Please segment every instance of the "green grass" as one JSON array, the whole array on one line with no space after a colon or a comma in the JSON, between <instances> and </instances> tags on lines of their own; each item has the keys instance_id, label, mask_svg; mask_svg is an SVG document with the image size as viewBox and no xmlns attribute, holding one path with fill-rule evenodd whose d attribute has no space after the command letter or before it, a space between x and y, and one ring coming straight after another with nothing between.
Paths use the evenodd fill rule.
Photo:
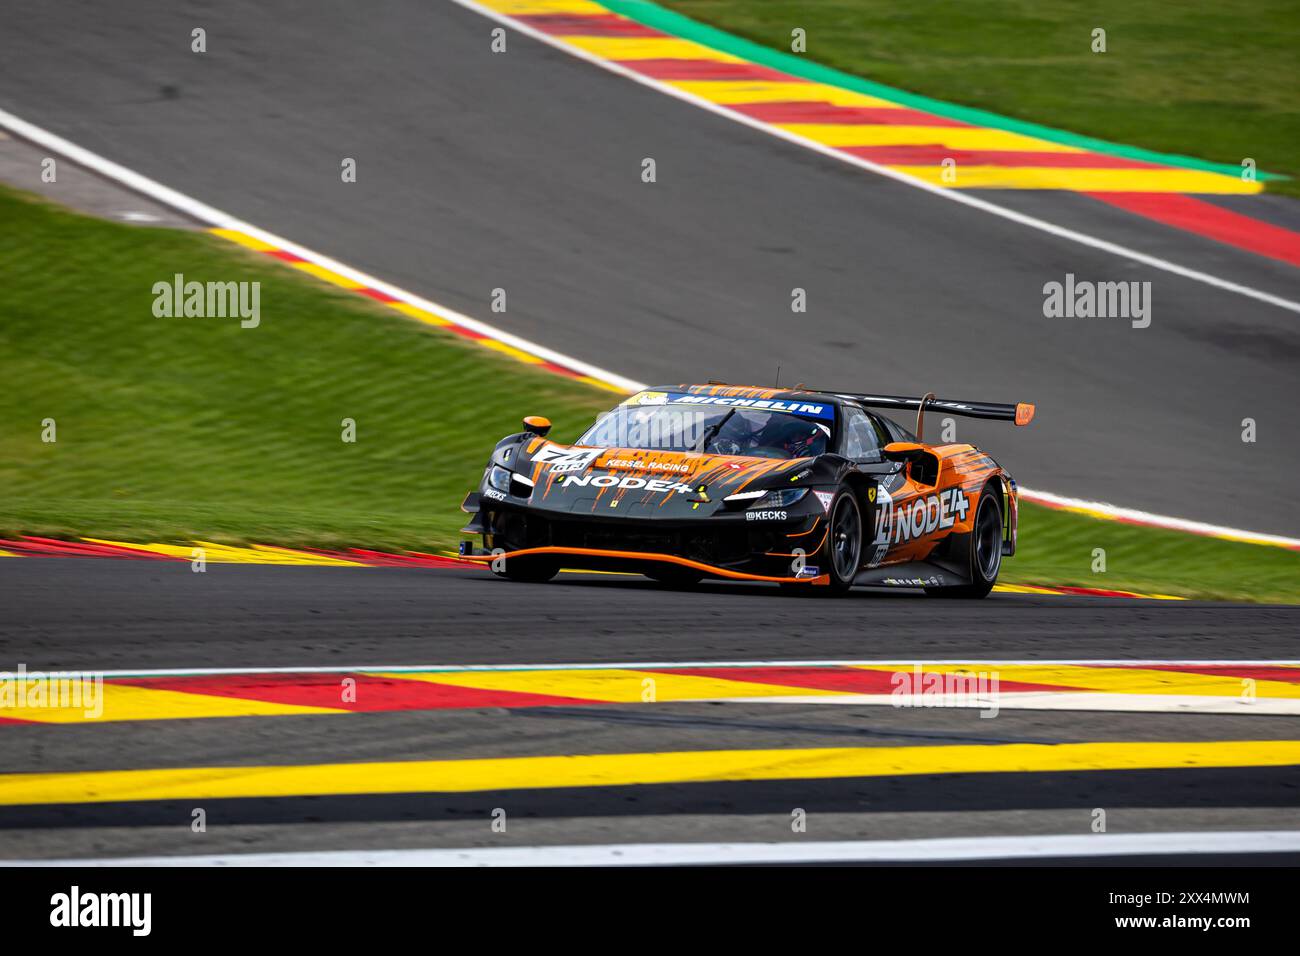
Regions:
<instances>
[{"instance_id":1,"label":"green grass","mask_svg":"<svg viewBox=\"0 0 1300 956\"><path fill-rule=\"evenodd\" d=\"M1300 603L1300 553L1280 548L1241 543L1096 519L1022 502L1021 506L1017 555L1004 564L1001 580L1010 583L1078 586L1221 600ZM1105 551L1105 573L1093 573L1094 548Z\"/></svg>"},{"instance_id":2,"label":"green grass","mask_svg":"<svg viewBox=\"0 0 1300 956\"><path fill-rule=\"evenodd\" d=\"M91 219L0 189L0 424L0 537L21 534L182 543L197 540L301 546L431 550L453 547L464 518L457 504L479 477L491 445L531 413L551 416L557 440L572 439L614 396L522 365L202 233L140 228ZM1147 530L1026 506L1021 519L1021 553L1005 566L1004 581L1071 584L1206 597L1300 602L1300 553ZM236 319L153 317L152 285L178 272L192 280L261 281L261 326L243 330ZM1107 549L1107 574L1091 573L1092 549ZM341 442L341 419L356 419L358 442ZM57 442L41 442L42 420L56 420Z\"/></svg>"},{"instance_id":3,"label":"green grass","mask_svg":"<svg viewBox=\"0 0 1300 956\"><path fill-rule=\"evenodd\" d=\"M913 0L662 0L661 6L788 54L794 27L806 30L808 59L900 89L1118 143L1239 166L1244 158L1254 158L1260 170L1294 177L1266 184L1268 189L1300 196L1300 8L1293 0L1251 0L1230 4L1200 0L1055 0L1050 4L1025 0ZM1093 28L1106 30L1107 52L1091 52Z\"/></svg>"},{"instance_id":4,"label":"green grass","mask_svg":"<svg viewBox=\"0 0 1300 956\"><path fill-rule=\"evenodd\" d=\"M158 541L192 540L421 549L451 545L465 520L457 505L478 479L494 440L519 428L523 414L547 414L560 434L576 435L613 396L521 364L420 324L207 234L136 228L82 217L7 192L0 195L0 416L0 535L21 531ZM261 325L244 330L234 318L154 318L152 285L180 272L189 280L261 281ZM41 443L41 421L56 421L57 443ZM356 420L357 443L341 441L343 418Z\"/></svg>"}]
</instances>

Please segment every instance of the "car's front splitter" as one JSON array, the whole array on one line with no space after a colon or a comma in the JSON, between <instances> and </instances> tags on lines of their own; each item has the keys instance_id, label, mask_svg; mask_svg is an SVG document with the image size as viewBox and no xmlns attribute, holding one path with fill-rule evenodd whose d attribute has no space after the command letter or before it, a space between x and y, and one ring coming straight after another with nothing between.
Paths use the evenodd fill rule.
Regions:
<instances>
[{"instance_id":1,"label":"car's front splitter","mask_svg":"<svg viewBox=\"0 0 1300 956\"><path fill-rule=\"evenodd\" d=\"M647 564L669 564L692 569L709 576L738 580L784 584L806 584L816 586L829 586L830 580L828 573L805 577L760 575L721 567L673 555L659 553L553 546L548 546L489 554L464 555L467 560L488 564L496 560L551 556L589 559L590 565L581 561L573 562L578 569L602 570L610 563L618 563L633 567ZM602 565L595 568L592 564Z\"/></svg>"}]
</instances>

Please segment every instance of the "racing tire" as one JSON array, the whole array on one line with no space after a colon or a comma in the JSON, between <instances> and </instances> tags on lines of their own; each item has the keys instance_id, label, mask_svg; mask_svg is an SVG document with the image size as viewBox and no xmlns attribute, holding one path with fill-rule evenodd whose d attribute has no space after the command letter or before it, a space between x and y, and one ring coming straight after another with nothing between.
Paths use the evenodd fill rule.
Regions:
<instances>
[{"instance_id":1,"label":"racing tire","mask_svg":"<svg viewBox=\"0 0 1300 956\"><path fill-rule=\"evenodd\" d=\"M687 567L669 564L644 572L647 577L661 585L668 588L690 588L698 584L705 577L704 573Z\"/></svg>"},{"instance_id":2,"label":"racing tire","mask_svg":"<svg viewBox=\"0 0 1300 956\"><path fill-rule=\"evenodd\" d=\"M559 562L553 559L542 557L527 557L506 559L504 569L499 571L493 569L493 573L500 577L514 581L532 583L545 583L555 577L560 569Z\"/></svg>"},{"instance_id":3,"label":"racing tire","mask_svg":"<svg viewBox=\"0 0 1300 956\"><path fill-rule=\"evenodd\" d=\"M996 484L988 484L981 492L972 531L967 540L967 565L971 583L963 585L926 588L926 594L933 597L977 599L986 597L995 585L1000 569L1002 553L1002 510Z\"/></svg>"},{"instance_id":4,"label":"racing tire","mask_svg":"<svg viewBox=\"0 0 1300 956\"><path fill-rule=\"evenodd\" d=\"M808 563L817 565L819 574L826 574L829 579L829 585L789 584L782 587L792 593L796 591L823 597L838 597L848 592L861 565L864 526L861 506L849 485L840 485L828 513L829 526L825 541L814 556L809 556Z\"/></svg>"}]
</instances>

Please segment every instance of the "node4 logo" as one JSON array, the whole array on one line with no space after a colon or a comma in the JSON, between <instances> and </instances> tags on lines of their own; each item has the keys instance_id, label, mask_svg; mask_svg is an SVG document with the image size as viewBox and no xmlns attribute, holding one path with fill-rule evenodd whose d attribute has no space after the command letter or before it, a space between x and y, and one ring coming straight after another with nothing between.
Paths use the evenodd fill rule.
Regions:
<instances>
[{"instance_id":1,"label":"node4 logo","mask_svg":"<svg viewBox=\"0 0 1300 956\"><path fill-rule=\"evenodd\" d=\"M689 494L694 489L689 485L662 479L644 478L634 476L620 477L613 475L577 475L564 478L564 488L595 487L600 488L616 486L623 489L644 489L651 492L665 492L681 494Z\"/></svg>"},{"instance_id":2,"label":"node4 logo","mask_svg":"<svg viewBox=\"0 0 1300 956\"><path fill-rule=\"evenodd\" d=\"M951 528L958 521L964 521L969 508L969 500L962 488L951 488L939 493L917 498L909 503L897 504L883 488L878 492L874 544L882 546L897 544L925 536L937 530Z\"/></svg>"}]
</instances>

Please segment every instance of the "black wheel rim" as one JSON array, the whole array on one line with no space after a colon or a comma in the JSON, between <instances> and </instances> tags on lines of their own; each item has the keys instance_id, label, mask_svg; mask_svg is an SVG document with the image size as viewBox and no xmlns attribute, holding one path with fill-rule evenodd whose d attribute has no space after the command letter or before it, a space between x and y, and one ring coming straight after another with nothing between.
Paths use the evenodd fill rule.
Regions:
<instances>
[{"instance_id":1,"label":"black wheel rim","mask_svg":"<svg viewBox=\"0 0 1300 956\"><path fill-rule=\"evenodd\" d=\"M840 500L836 508L831 531L831 546L834 569L838 578L843 581L851 581L857 570L860 547L860 523L858 511L851 496L845 495Z\"/></svg>"},{"instance_id":2,"label":"black wheel rim","mask_svg":"<svg viewBox=\"0 0 1300 956\"><path fill-rule=\"evenodd\" d=\"M1000 567L1001 551L1001 528L997 509L990 498L980 507L976 530L976 557L977 567L985 581L995 580Z\"/></svg>"}]
</instances>

